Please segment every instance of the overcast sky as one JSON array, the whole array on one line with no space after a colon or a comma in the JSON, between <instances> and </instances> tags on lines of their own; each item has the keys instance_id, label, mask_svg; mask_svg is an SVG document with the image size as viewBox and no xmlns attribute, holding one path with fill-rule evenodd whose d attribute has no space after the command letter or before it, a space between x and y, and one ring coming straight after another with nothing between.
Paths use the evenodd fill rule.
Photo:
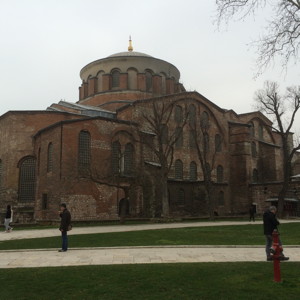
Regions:
<instances>
[{"instance_id":1,"label":"overcast sky","mask_svg":"<svg viewBox=\"0 0 300 300\"><path fill-rule=\"evenodd\" d=\"M127 51L129 34L132 36L134 51L143 52L174 64L181 71L181 81L188 91L197 91L222 108L232 109L238 113L253 111L253 97L256 90L262 87L265 80L277 80L283 89L287 86L299 84L300 66L291 66L283 73L279 65L269 69L257 79L254 79L255 71L255 49L248 46L251 41L257 39L262 28L266 24L262 21L268 17L268 10L255 18L251 17L243 22L231 22L228 27L218 31L214 19L216 7L213 0L148 0L116 0L112 1L96 0L0 0L0 96L1 102L0 115L10 110L42 110L62 99L72 102L78 101L78 88L81 83L79 73L82 67L91 62L118 52Z\"/></svg>"}]
</instances>

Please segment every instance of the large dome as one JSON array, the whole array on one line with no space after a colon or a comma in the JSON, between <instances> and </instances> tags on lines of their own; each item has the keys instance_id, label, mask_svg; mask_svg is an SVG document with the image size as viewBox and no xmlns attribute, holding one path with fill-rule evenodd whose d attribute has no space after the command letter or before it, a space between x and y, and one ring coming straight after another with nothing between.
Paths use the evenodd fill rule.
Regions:
<instances>
[{"instance_id":1,"label":"large dome","mask_svg":"<svg viewBox=\"0 0 300 300\"><path fill-rule=\"evenodd\" d=\"M126 52L121 52L113 54L107 57L122 57L126 56L126 57L130 56L139 57L153 57L149 55L144 53L133 51L124 51Z\"/></svg>"},{"instance_id":2,"label":"large dome","mask_svg":"<svg viewBox=\"0 0 300 300\"><path fill-rule=\"evenodd\" d=\"M87 105L98 106L109 110L109 104L122 101L126 102L171 94L184 90L184 87L179 83L180 73L178 69L172 64L166 61L154 57L144 53L133 51L131 41L127 51L116 53L101 59L92 62L81 69L80 76L82 80L82 84L80 88L79 103Z\"/></svg>"}]
</instances>

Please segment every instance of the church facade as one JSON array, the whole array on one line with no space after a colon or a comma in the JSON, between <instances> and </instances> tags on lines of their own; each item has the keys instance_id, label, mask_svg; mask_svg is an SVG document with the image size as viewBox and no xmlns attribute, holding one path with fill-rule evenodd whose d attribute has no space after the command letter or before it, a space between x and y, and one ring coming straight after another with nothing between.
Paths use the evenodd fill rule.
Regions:
<instances>
[{"instance_id":1,"label":"church facade","mask_svg":"<svg viewBox=\"0 0 300 300\"><path fill-rule=\"evenodd\" d=\"M15 222L24 223L29 222L56 221L59 203L65 202L70 209L74 220L112 220L123 216L130 218L154 218L163 215L164 175L167 179L167 203L171 217L199 217L208 215L209 205L217 215L238 215L248 213L250 205L255 205L258 213L262 212L267 204L276 200L282 178L282 153L280 136L271 129L272 122L259 112L236 114L233 110L220 108L198 92L187 92L180 82L180 72L174 65L146 54L134 51L130 45L128 50L87 64L80 72L82 83L79 89L79 100L75 103L63 101L53 104L43 111L9 111L0 117L0 207L3 212L7 204L11 204L15 212ZM298 196L294 195L285 208L292 213L297 211ZM209 192L206 185L209 181Z\"/></svg>"}]
</instances>

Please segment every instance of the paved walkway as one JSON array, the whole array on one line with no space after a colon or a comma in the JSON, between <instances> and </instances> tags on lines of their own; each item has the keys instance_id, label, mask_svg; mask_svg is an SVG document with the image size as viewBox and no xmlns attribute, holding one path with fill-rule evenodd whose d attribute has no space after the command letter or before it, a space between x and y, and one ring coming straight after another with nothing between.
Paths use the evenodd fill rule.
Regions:
<instances>
[{"instance_id":1,"label":"paved walkway","mask_svg":"<svg viewBox=\"0 0 300 300\"><path fill-rule=\"evenodd\" d=\"M118 247L84 248L71 248L68 252L60 253L55 249L19 250L0 251L0 268L46 267L63 266L96 265L119 264L160 263L215 262L228 262L247 261L252 262L265 261L264 246L186 246L182 246ZM138 225L86 227L74 228L70 234L84 234L106 232L118 232L167 228L176 228L208 226L245 225L249 222L197 222L193 223L151 224ZM33 238L55 236L59 234L58 230L48 229L42 230L17 230L10 233L4 233L0 234L0 241L15 239ZM285 254L290 257L290 261L300 261L300 246L285 246ZM283 223L292 221L283 221ZM257 225L262 222L256 222Z\"/></svg>"},{"instance_id":2,"label":"paved walkway","mask_svg":"<svg viewBox=\"0 0 300 300\"><path fill-rule=\"evenodd\" d=\"M241 221L218 221L214 222L189 222L167 223L144 224L130 225L113 225L103 226L81 227L73 227L72 231L68 233L69 235L78 234L108 233L111 232L120 232L137 231L159 229L177 228L196 227L223 226L236 225L262 224L262 221L251 222ZM0 242L6 240L25 239L30 238L51 237L56 236L60 234L58 229L43 229L41 230L32 229L28 230L16 230L11 233L0 233ZM281 220L280 223L285 223L300 222L300 220Z\"/></svg>"}]
</instances>

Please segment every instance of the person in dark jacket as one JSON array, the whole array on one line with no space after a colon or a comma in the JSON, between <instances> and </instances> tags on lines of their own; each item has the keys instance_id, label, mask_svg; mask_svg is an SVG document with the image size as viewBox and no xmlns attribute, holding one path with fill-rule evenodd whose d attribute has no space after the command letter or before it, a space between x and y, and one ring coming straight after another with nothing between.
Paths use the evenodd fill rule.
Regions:
<instances>
[{"instance_id":1,"label":"person in dark jacket","mask_svg":"<svg viewBox=\"0 0 300 300\"><path fill-rule=\"evenodd\" d=\"M274 206L270 206L269 209L268 209L264 212L263 217L264 234L266 238L266 249L265 249L268 261L272 260L272 257L270 249L273 241L272 236L273 231L276 230L278 231L278 226L281 223L277 220L276 216L277 208ZM282 252L280 258L282 260L288 260L289 258L285 256L284 256ZM280 239L279 240L279 244L282 245Z\"/></svg>"},{"instance_id":2,"label":"person in dark jacket","mask_svg":"<svg viewBox=\"0 0 300 300\"><path fill-rule=\"evenodd\" d=\"M7 208L5 216L4 224L5 228L5 232L9 233L13 229L10 225L10 224L12 221L13 210L12 210L10 205L7 205Z\"/></svg>"},{"instance_id":3,"label":"person in dark jacket","mask_svg":"<svg viewBox=\"0 0 300 300\"><path fill-rule=\"evenodd\" d=\"M256 209L255 205L252 204L249 209L249 214L250 216L249 221L253 220L251 221L255 222L255 217Z\"/></svg>"},{"instance_id":4,"label":"person in dark jacket","mask_svg":"<svg viewBox=\"0 0 300 300\"><path fill-rule=\"evenodd\" d=\"M67 232L69 229L70 224L71 226L71 215L69 211L67 210L65 202L60 205L60 215L61 221L59 229L61 231L62 239L62 249L59 250L59 252L66 252L68 249L68 239Z\"/></svg>"}]
</instances>

